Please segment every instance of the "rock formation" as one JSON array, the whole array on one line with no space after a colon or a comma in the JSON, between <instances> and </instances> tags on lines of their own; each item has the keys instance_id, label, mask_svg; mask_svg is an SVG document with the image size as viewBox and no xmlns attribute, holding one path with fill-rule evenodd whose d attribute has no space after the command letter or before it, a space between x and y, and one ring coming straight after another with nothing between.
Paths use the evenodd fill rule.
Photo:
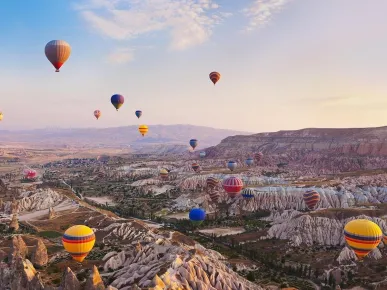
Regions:
<instances>
[{"instance_id":1,"label":"rock formation","mask_svg":"<svg viewBox=\"0 0 387 290\"><path fill-rule=\"evenodd\" d=\"M60 286L58 290L80 290L80 284L76 276L68 266L63 273L61 282Z\"/></svg>"},{"instance_id":2,"label":"rock formation","mask_svg":"<svg viewBox=\"0 0 387 290\"><path fill-rule=\"evenodd\" d=\"M9 262L11 263L15 262L15 258L19 255L22 259L26 259L25 258L28 253L28 249L23 239L20 235L16 235L18 236L13 236L9 254Z\"/></svg>"},{"instance_id":3,"label":"rock formation","mask_svg":"<svg viewBox=\"0 0 387 290\"><path fill-rule=\"evenodd\" d=\"M105 287L103 282L101 278L98 270L96 266L93 266L93 271L92 273L87 280L85 288L85 290L105 290Z\"/></svg>"},{"instance_id":4,"label":"rock formation","mask_svg":"<svg viewBox=\"0 0 387 290\"><path fill-rule=\"evenodd\" d=\"M35 247L33 253L32 251L31 260L32 264L37 267L41 267L46 265L48 261L48 258L47 249L45 245L42 241L41 239L37 239Z\"/></svg>"},{"instance_id":5,"label":"rock formation","mask_svg":"<svg viewBox=\"0 0 387 290\"><path fill-rule=\"evenodd\" d=\"M55 218L56 214L56 213L53 208L54 207L50 207L49 210L48 219L50 220L54 218Z\"/></svg>"},{"instance_id":6,"label":"rock formation","mask_svg":"<svg viewBox=\"0 0 387 290\"><path fill-rule=\"evenodd\" d=\"M9 226L10 230L11 228L13 232L17 232L19 229L18 217L17 214L13 214L11 222Z\"/></svg>"},{"instance_id":7,"label":"rock formation","mask_svg":"<svg viewBox=\"0 0 387 290\"><path fill-rule=\"evenodd\" d=\"M39 276L36 271L32 264L28 259L24 261L20 255L15 256L15 262L12 268L13 272L11 286L11 290L43 290L44 288Z\"/></svg>"}]
</instances>

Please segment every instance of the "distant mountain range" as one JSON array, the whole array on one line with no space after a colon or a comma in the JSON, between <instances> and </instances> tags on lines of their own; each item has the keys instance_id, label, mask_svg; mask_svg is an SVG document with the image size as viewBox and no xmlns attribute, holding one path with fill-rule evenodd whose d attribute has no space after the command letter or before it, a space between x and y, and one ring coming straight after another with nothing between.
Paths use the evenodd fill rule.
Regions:
<instances>
[{"instance_id":1,"label":"distant mountain range","mask_svg":"<svg viewBox=\"0 0 387 290\"><path fill-rule=\"evenodd\" d=\"M223 139L229 136L245 134L249 134L249 132L210 128L210 127L199 126L178 124L179 125L149 125L149 133L144 137L141 136L137 126L131 126L108 128L98 129L100 128L50 129L42 129L15 131L0 130L0 144L6 144L10 142L34 144L40 144L45 147L81 146L100 147L148 147L148 145L183 145L186 149L189 145L189 140L193 138L198 139L199 142L198 149L216 145Z\"/></svg>"}]
</instances>

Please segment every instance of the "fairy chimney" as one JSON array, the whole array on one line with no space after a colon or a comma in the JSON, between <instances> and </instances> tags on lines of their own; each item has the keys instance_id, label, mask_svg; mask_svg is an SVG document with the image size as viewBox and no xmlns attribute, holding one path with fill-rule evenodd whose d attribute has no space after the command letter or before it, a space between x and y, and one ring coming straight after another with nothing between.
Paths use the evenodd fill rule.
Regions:
<instances>
[{"instance_id":1,"label":"fairy chimney","mask_svg":"<svg viewBox=\"0 0 387 290\"><path fill-rule=\"evenodd\" d=\"M49 209L49 218L48 216L49 220L53 219L56 215L56 214L53 208L51 206Z\"/></svg>"},{"instance_id":2,"label":"fairy chimney","mask_svg":"<svg viewBox=\"0 0 387 290\"><path fill-rule=\"evenodd\" d=\"M12 219L9 226L12 231L14 232L18 231L19 227L18 219L17 214L13 214L12 217Z\"/></svg>"}]
</instances>

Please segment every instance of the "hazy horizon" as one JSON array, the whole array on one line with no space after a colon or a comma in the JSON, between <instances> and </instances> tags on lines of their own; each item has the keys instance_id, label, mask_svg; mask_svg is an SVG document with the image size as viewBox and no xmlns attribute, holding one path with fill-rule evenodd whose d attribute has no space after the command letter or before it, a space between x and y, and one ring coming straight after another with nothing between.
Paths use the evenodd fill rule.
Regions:
<instances>
[{"instance_id":1,"label":"hazy horizon","mask_svg":"<svg viewBox=\"0 0 387 290\"><path fill-rule=\"evenodd\" d=\"M255 133L308 128L355 128L384 126L387 89L385 78L387 74L387 37L384 37L387 20L384 12L387 8L387 1L375 0L371 5L359 0L243 0L239 1L185 0L150 0L146 1L118 0L51 1L47 0L25 1L15 0L5 2L0 9L3 44L0 48L1 65L0 110L4 115L0 130L25 130L51 127L68 128L106 128L145 124L160 124L166 125L187 124ZM72 46L72 54L59 73L55 73L54 69L44 55L44 48L47 42L54 39L63 39ZM116 93L124 95L125 103L117 113L111 104L110 97ZM215 87L207 77L214 69L223 75ZM102 111L102 117L97 122L92 114L96 108ZM133 113L138 109L144 112L139 120Z\"/></svg>"}]
</instances>

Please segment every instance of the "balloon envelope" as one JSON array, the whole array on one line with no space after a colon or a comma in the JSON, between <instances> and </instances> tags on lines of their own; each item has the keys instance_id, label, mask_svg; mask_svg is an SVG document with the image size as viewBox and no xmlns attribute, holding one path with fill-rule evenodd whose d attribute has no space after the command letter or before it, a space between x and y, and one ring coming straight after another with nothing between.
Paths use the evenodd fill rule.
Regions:
<instances>
[{"instance_id":1,"label":"balloon envelope","mask_svg":"<svg viewBox=\"0 0 387 290\"><path fill-rule=\"evenodd\" d=\"M161 179L163 180L167 180L168 178L168 176L169 172L165 169L164 168L160 170L159 174Z\"/></svg>"},{"instance_id":2,"label":"balloon envelope","mask_svg":"<svg viewBox=\"0 0 387 290\"><path fill-rule=\"evenodd\" d=\"M263 156L263 153L261 152L257 152L254 156L258 163L262 158Z\"/></svg>"},{"instance_id":3,"label":"balloon envelope","mask_svg":"<svg viewBox=\"0 0 387 290\"><path fill-rule=\"evenodd\" d=\"M243 187L243 181L239 178L232 176L223 180L223 181L222 185L224 189L228 194L231 198L233 198L237 196L241 191Z\"/></svg>"},{"instance_id":4,"label":"balloon envelope","mask_svg":"<svg viewBox=\"0 0 387 290\"><path fill-rule=\"evenodd\" d=\"M232 171L235 171L233 170L237 167L237 163L234 161L230 161L227 163L227 167Z\"/></svg>"},{"instance_id":5,"label":"balloon envelope","mask_svg":"<svg viewBox=\"0 0 387 290\"><path fill-rule=\"evenodd\" d=\"M248 165L249 166L253 164L254 162L253 158L247 158L245 162L247 166Z\"/></svg>"},{"instance_id":6,"label":"balloon envelope","mask_svg":"<svg viewBox=\"0 0 387 290\"><path fill-rule=\"evenodd\" d=\"M59 70L62 66L68 59L70 57L71 51L71 47L66 41L60 40L53 40L49 42L48 42L45 47L45 54L47 58L52 64L56 69L56 72L59 72Z\"/></svg>"},{"instance_id":7,"label":"balloon envelope","mask_svg":"<svg viewBox=\"0 0 387 290\"><path fill-rule=\"evenodd\" d=\"M92 229L86 226L82 225L75 225L66 230L63 236L62 241L64 247L67 252L71 255L73 259L81 263L86 257L93 247L95 242L95 235Z\"/></svg>"},{"instance_id":8,"label":"balloon envelope","mask_svg":"<svg viewBox=\"0 0 387 290\"><path fill-rule=\"evenodd\" d=\"M212 81L214 85L218 82L221 76L220 73L216 72L211 72L209 75L210 80Z\"/></svg>"},{"instance_id":9,"label":"balloon envelope","mask_svg":"<svg viewBox=\"0 0 387 290\"><path fill-rule=\"evenodd\" d=\"M3 115L0 111L0 122L3 118Z\"/></svg>"},{"instance_id":10,"label":"balloon envelope","mask_svg":"<svg viewBox=\"0 0 387 290\"><path fill-rule=\"evenodd\" d=\"M345 225L344 232L344 236L346 241L348 245L355 253L359 259L364 258L367 254L378 246L381 241L383 235L381 230L379 226L375 223L366 219L356 219L349 222Z\"/></svg>"},{"instance_id":11,"label":"balloon envelope","mask_svg":"<svg viewBox=\"0 0 387 290\"><path fill-rule=\"evenodd\" d=\"M197 172L199 171L200 167L201 166L197 163L193 163L191 166L194 171Z\"/></svg>"},{"instance_id":12,"label":"balloon envelope","mask_svg":"<svg viewBox=\"0 0 387 290\"><path fill-rule=\"evenodd\" d=\"M136 112L135 110L135 114L139 119L141 117L142 113L142 111L141 110L137 110Z\"/></svg>"},{"instance_id":13,"label":"balloon envelope","mask_svg":"<svg viewBox=\"0 0 387 290\"><path fill-rule=\"evenodd\" d=\"M189 214L189 218L193 224L198 225L202 223L205 220L206 214L205 210L204 210L200 208L194 208L193 210L192 208Z\"/></svg>"},{"instance_id":14,"label":"balloon envelope","mask_svg":"<svg viewBox=\"0 0 387 290\"><path fill-rule=\"evenodd\" d=\"M205 151L201 151L200 153L200 157L203 158L206 156L206 152Z\"/></svg>"},{"instance_id":15,"label":"balloon envelope","mask_svg":"<svg viewBox=\"0 0 387 290\"><path fill-rule=\"evenodd\" d=\"M241 194L245 199L249 199L254 197L255 196L255 192L254 189L250 188L247 188L243 189Z\"/></svg>"},{"instance_id":16,"label":"balloon envelope","mask_svg":"<svg viewBox=\"0 0 387 290\"><path fill-rule=\"evenodd\" d=\"M101 111L99 110L95 110L94 112L94 116L96 117L97 121L101 115Z\"/></svg>"},{"instance_id":17,"label":"balloon envelope","mask_svg":"<svg viewBox=\"0 0 387 290\"><path fill-rule=\"evenodd\" d=\"M317 204L320 200L320 196L318 192L314 190L308 190L303 194L303 198L306 205L309 210L314 210Z\"/></svg>"},{"instance_id":18,"label":"balloon envelope","mask_svg":"<svg viewBox=\"0 0 387 290\"><path fill-rule=\"evenodd\" d=\"M191 139L189 142L190 146L194 149L197 147L198 141L197 139Z\"/></svg>"},{"instance_id":19,"label":"balloon envelope","mask_svg":"<svg viewBox=\"0 0 387 290\"><path fill-rule=\"evenodd\" d=\"M111 102L116 109L118 112L118 110L124 103L124 96L123 96L119 94L114 94L111 98Z\"/></svg>"},{"instance_id":20,"label":"balloon envelope","mask_svg":"<svg viewBox=\"0 0 387 290\"><path fill-rule=\"evenodd\" d=\"M219 183L219 180L215 178L210 176L210 178L209 176L206 180L207 187L210 189L214 189Z\"/></svg>"},{"instance_id":21,"label":"balloon envelope","mask_svg":"<svg viewBox=\"0 0 387 290\"><path fill-rule=\"evenodd\" d=\"M144 136L146 133L147 135L148 130L148 126L146 125L140 125L138 129L141 135Z\"/></svg>"}]
</instances>

